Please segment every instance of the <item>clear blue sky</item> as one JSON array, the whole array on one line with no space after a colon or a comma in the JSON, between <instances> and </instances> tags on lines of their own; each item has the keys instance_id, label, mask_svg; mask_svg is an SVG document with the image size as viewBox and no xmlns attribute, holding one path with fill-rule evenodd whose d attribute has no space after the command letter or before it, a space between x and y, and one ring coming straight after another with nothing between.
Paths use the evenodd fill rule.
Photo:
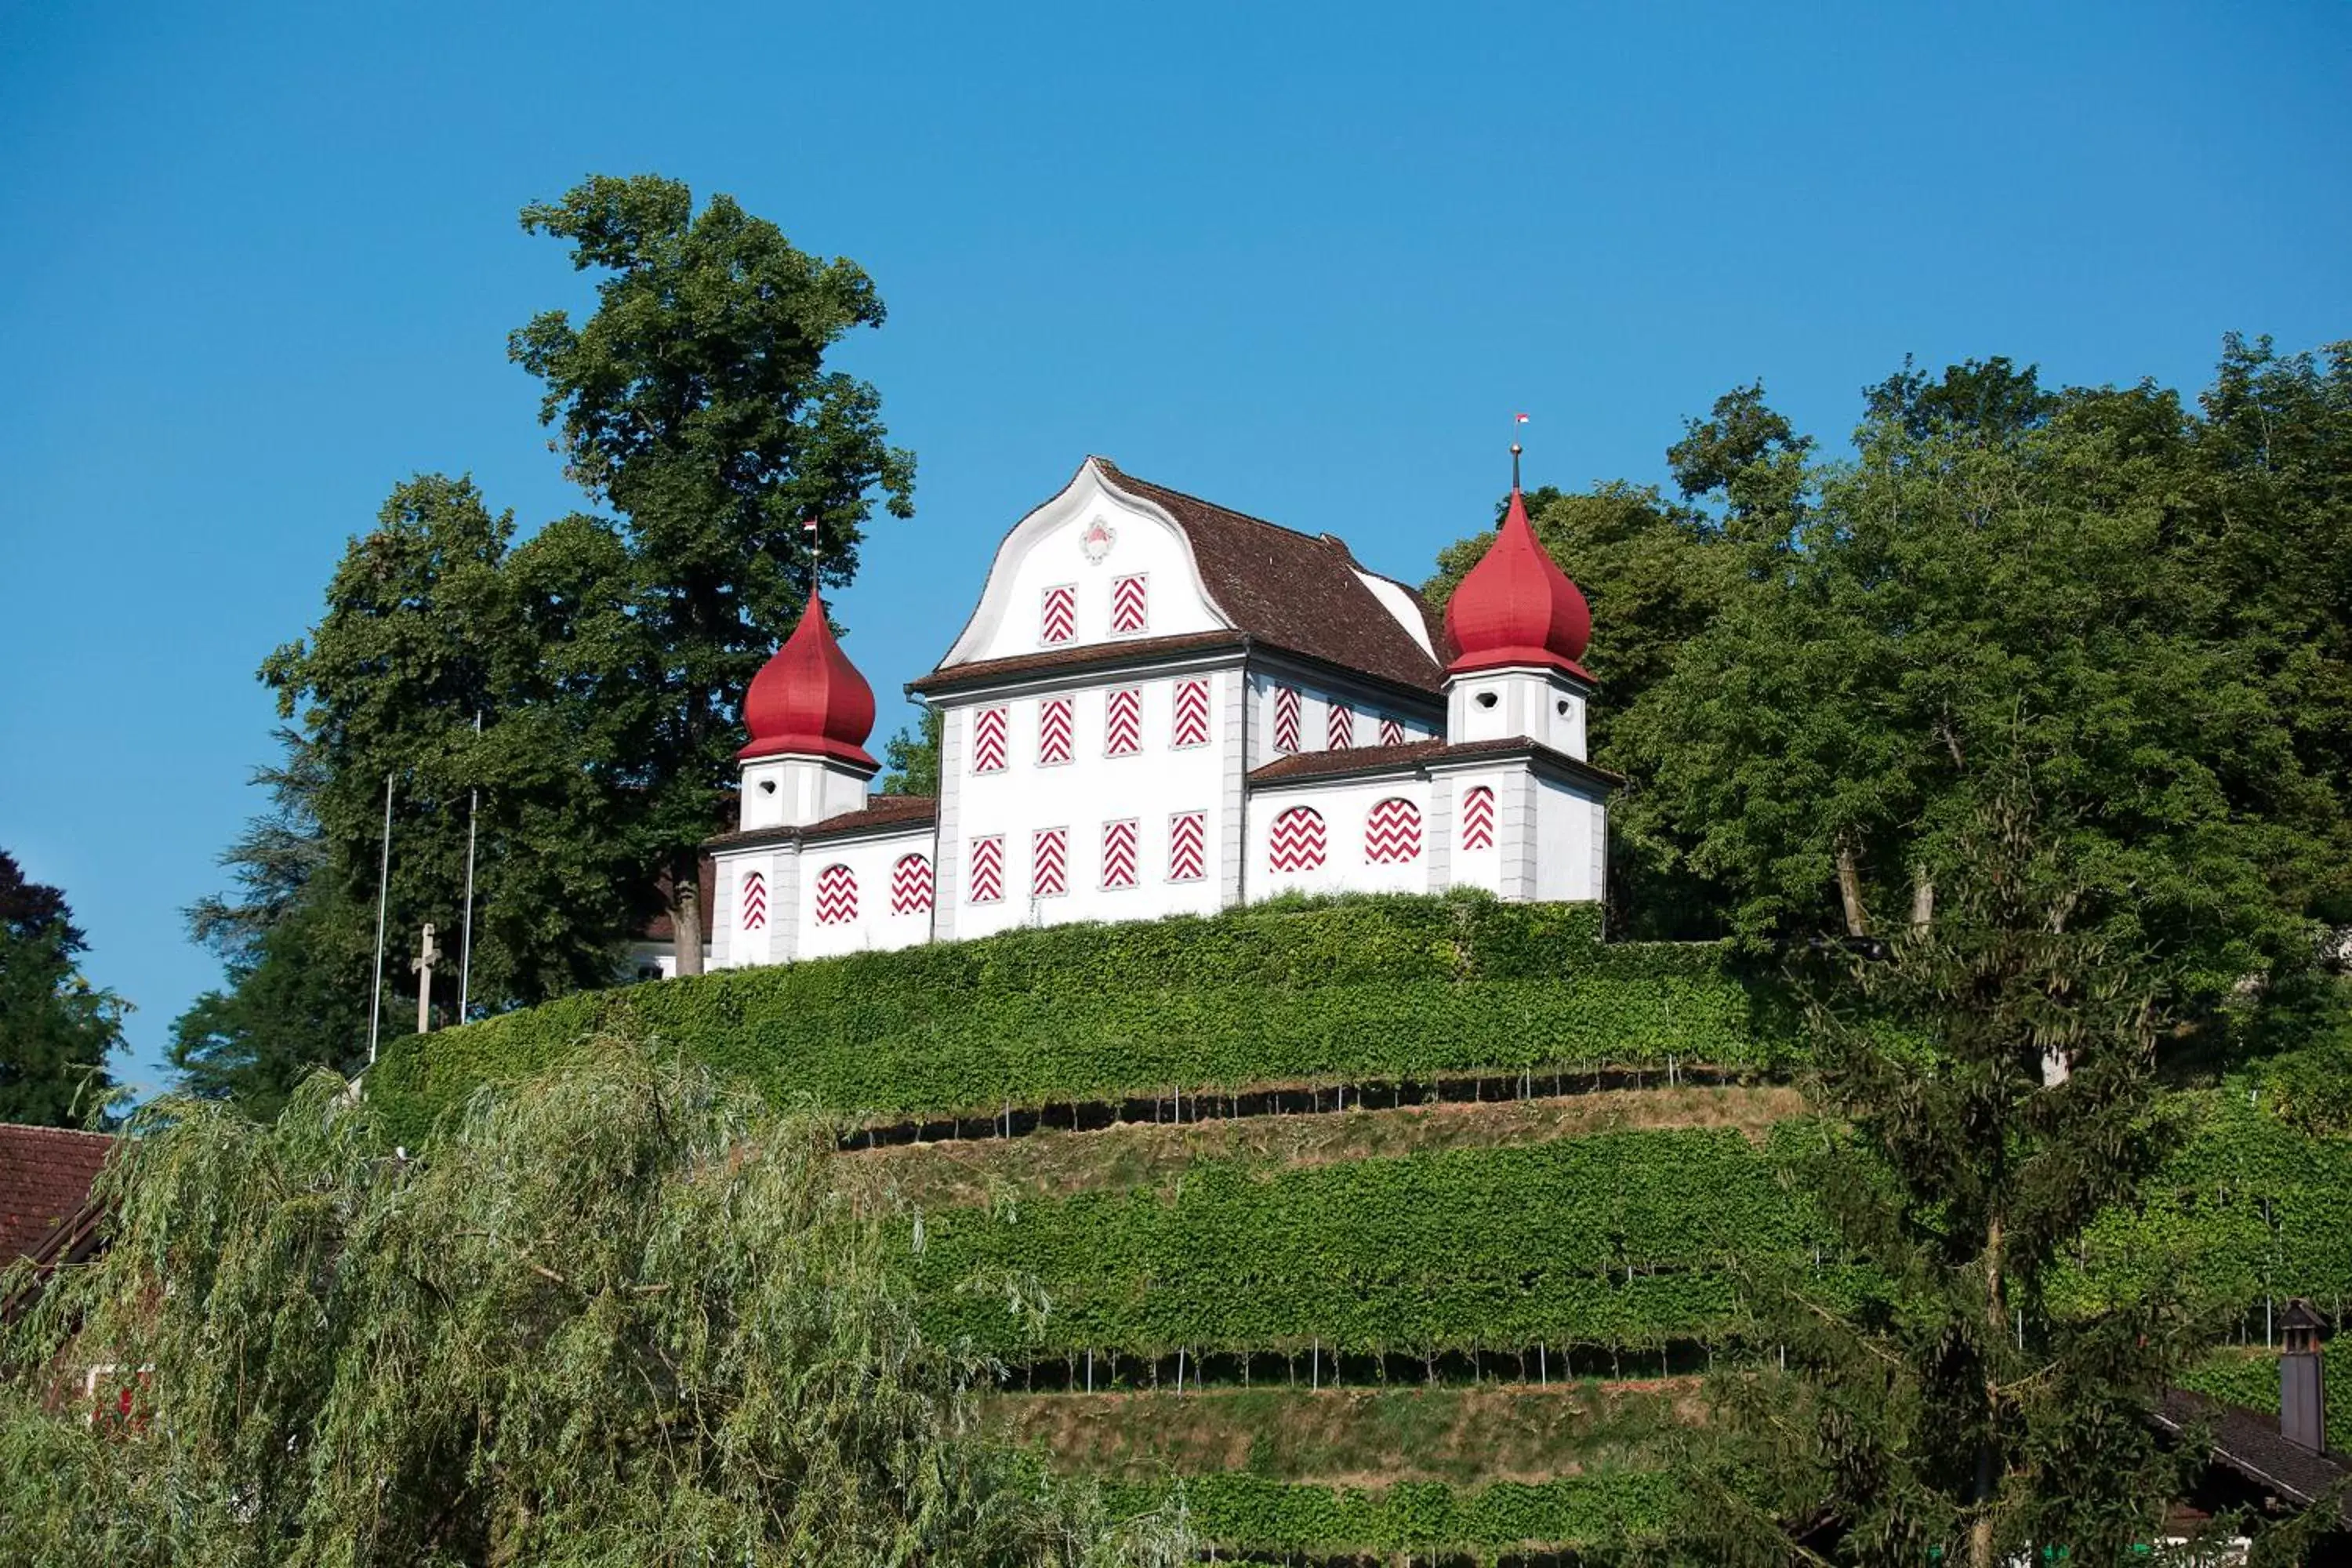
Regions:
<instances>
[{"instance_id":1,"label":"clear blue sky","mask_svg":"<svg viewBox=\"0 0 2352 1568\"><path fill-rule=\"evenodd\" d=\"M0 840L68 894L92 938L89 973L138 1004L127 1076L152 1086L171 1019L217 973L178 912L221 880L213 858L258 802L245 777L272 749L257 661L312 621L332 562L396 480L418 469L468 470L527 526L573 506L503 336L537 310L585 297L555 242L522 236L514 214L589 173L658 172L734 195L806 248L860 260L891 309L846 361L879 385L893 436L919 454L917 519L879 524L837 613L893 726L896 690L945 648L1001 532L1095 450L1145 476L1350 542L1369 564L1418 578L1438 547L1491 518L1512 410L1529 410L1529 482L1657 478L1681 420L1747 379L1832 443L1852 427L1860 388L1899 363L2011 353L2058 382L2203 384L2224 331L2267 331L2294 348L2352 333L2352 6L2280 5L1013 6L68 6L0 1Z\"/></svg>"}]
</instances>

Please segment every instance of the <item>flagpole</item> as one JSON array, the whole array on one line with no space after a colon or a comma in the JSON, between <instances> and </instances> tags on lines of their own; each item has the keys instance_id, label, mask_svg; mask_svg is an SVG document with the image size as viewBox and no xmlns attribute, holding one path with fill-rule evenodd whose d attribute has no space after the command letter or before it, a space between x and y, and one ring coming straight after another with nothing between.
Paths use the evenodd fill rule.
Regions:
<instances>
[{"instance_id":1,"label":"flagpole","mask_svg":"<svg viewBox=\"0 0 2352 1568\"><path fill-rule=\"evenodd\" d=\"M388 771L386 778L383 833L380 858L378 917L375 940L374 973L372 993L368 1053L368 1063L371 1068L376 1061L382 1013L381 1005L388 890L389 853L391 839L394 773Z\"/></svg>"},{"instance_id":2,"label":"flagpole","mask_svg":"<svg viewBox=\"0 0 2352 1568\"><path fill-rule=\"evenodd\" d=\"M478 791L478 784L469 790L468 836L461 942L461 989L458 1024L467 1022L469 994L471 930L474 898ZM482 714L478 709L475 728L478 741L482 731Z\"/></svg>"}]
</instances>

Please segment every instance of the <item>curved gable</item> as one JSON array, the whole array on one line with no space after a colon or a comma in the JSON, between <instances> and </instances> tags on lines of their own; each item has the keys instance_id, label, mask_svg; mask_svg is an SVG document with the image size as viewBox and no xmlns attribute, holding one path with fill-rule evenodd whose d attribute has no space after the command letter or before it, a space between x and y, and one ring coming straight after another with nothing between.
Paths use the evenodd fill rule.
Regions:
<instances>
[{"instance_id":1,"label":"curved gable","mask_svg":"<svg viewBox=\"0 0 2352 1568\"><path fill-rule=\"evenodd\" d=\"M995 554L977 607L939 665L939 669L1052 651L1229 629L1235 625L1204 585L1190 537L1164 508L1113 487L1102 460L1089 457L1062 491L1021 520L1006 535Z\"/></svg>"}]
</instances>

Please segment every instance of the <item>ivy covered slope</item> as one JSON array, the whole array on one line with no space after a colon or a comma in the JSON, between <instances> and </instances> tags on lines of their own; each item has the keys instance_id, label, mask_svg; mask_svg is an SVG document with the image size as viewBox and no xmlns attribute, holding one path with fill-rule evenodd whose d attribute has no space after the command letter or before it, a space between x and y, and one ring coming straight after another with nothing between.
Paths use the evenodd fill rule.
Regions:
<instances>
[{"instance_id":1,"label":"ivy covered slope","mask_svg":"<svg viewBox=\"0 0 2352 1568\"><path fill-rule=\"evenodd\" d=\"M781 1097L809 1097L826 1109L860 1116L948 1115L1144 1094L1291 1082L1408 1079L1463 1071L1685 1063L1765 1069L1790 1056L1796 1031L1767 993L1744 982L1727 949L1708 944L1603 943L1591 906L1524 906L1462 895L1269 903L1199 918L1110 926L1076 925L596 992L399 1043L370 1074L369 1091L397 1129L413 1140L479 1083L520 1076L555 1061L584 1037L606 1031L649 1037Z\"/></svg>"}]
</instances>

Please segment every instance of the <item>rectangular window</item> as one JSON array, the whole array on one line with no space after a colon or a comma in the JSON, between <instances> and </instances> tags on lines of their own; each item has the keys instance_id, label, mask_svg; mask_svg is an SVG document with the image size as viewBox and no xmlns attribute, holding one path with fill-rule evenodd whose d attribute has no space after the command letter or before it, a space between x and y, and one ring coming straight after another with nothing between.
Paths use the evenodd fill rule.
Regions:
<instances>
[{"instance_id":1,"label":"rectangular window","mask_svg":"<svg viewBox=\"0 0 2352 1568\"><path fill-rule=\"evenodd\" d=\"M972 766L975 773L989 773L1003 771L1007 762L1009 724L1008 709L996 707L978 710L974 717Z\"/></svg>"},{"instance_id":2,"label":"rectangular window","mask_svg":"<svg viewBox=\"0 0 2352 1568\"><path fill-rule=\"evenodd\" d=\"M1066 643L1075 639L1076 633L1076 588L1075 584L1060 584L1048 587L1044 591L1042 605L1040 642L1048 646Z\"/></svg>"},{"instance_id":3,"label":"rectangular window","mask_svg":"<svg viewBox=\"0 0 2352 1568\"><path fill-rule=\"evenodd\" d=\"M1272 738L1274 749L1278 752L1292 753L1301 751L1301 694L1297 688L1278 685L1272 689Z\"/></svg>"},{"instance_id":4,"label":"rectangular window","mask_svg":"<svg viewBox=\"0 0 2352 1568\"><path fill-rule=\"evenodd\" d=\"M1113 584L1111 616L1111 632L1116 635L1142 633L1148 627L1148 577L1139 574L1116 578Z\"/></svg>"},{"instance_id":5,"label":"rectangular window","mask_svg":"<svg viewBox=\"0 0 2352 1568\"><path fill-rule=\"evenodd\" d=\"M1033 877L1032 896L1035 898L1060 896L1067 892L1067 828L1057 827L1037 830L1033 838Z\"/></svg>"},{"instance_id":6,"label":"rectangular window","mask_svg":"<svg viewBox=\"0 0 2352 1568\"><path fill-rule=\"evenodd\" d=\"M1205 878L1205 811L1196 810L1175 814L1171 820L1168 879L1174 882L1200 880Z\"/></svg>"},{"instance_id":7,"label":"rectangular window","mask_svg":"<svg viewBox=\"0 0 2352 1568\"><path fill-rule=\"evenodd\" d=\"M1210 691L1208 679L1202 678L1180 681L1176 687L1173 715L1172 745L1179 748L1206 744L1210 738Z\"/></svg>"},{"instance_id":8,"label":"rectangular window","mask_svg":"<svg viewBox=\"0 0 2352 1568\"><path fill-rule=\"evenodd\" d=\"M1331 750L1351 749L1353 742L1353 711L1349 705L1334 700L1329 704L1327 729L1327 747Z\"/></svg>"},{"instance_id":9,"label":"rectangular window","mask_svg":"<svg viewBox=\"0 0 2352 1568\"><path fill-rule=\"evenodd\" d=\"M1000 834L975 837L971 842L971 871L970 901L975 904L992 903L1002 900L1003 889L1004 839Z\"/></svg>"},{"instance_id":10,"label":"rectangular window","mask_svg":"<svg viewBox=\"0 0 2352 1568\"><path fill-rule=\"evenodd\" d=\"M1105 754L1113 757L1135 754L1141 750L1141 701L1139 689L1127 689L1109 691L1106 703Z\"/></svg>"},{"instance_id":11,"label":"rectangular window","mask_svg":"<svg viewBox=\"0 0 2352 1568\"><path fill-rule=\"evenodd\" d=\"M1138 885L1139 823L1131 819L1105 824L1102 854L1101 884L1106 889L1129 889Z\"/></svg>"},{"instance_id":12,"label":"rectangular window","mask_svg":"<svg viewBox=\"0 0 2352 1568\"><path fill-rule=\"evenodd\" d=\"M1045 700L1040 706L1038 761L1041 765L1066 763L1072 760L1074 744L1075 700L1067 697Z\"/></svg>"},{"instance_id":13,"label":"rectangular window","mask_svg":"<svg viewBox=\"0 0 2352 1568\"><path fill-rule=\"evenodd\" d=\"M1402 722L1396 718L1384 716L1379 721L1379 744L1384 747L1401 745L1406 742L1406 735Z\"/></svg>"}]
</instances>

